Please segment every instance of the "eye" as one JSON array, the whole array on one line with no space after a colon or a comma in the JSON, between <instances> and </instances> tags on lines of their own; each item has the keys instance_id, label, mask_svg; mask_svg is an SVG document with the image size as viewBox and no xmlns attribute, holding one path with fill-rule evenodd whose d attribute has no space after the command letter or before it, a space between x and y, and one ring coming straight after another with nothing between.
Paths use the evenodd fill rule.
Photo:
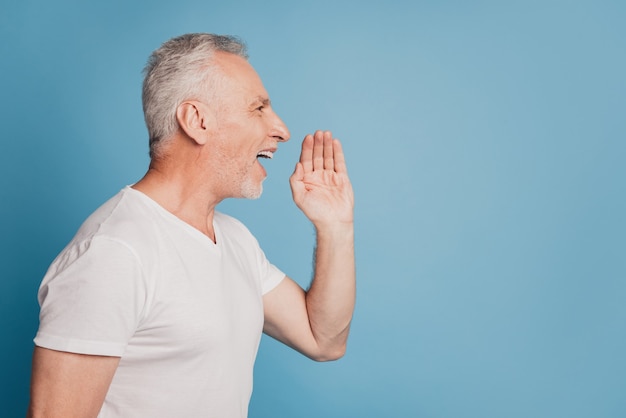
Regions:
<instances>
[{"instance_id":1,"label":"eye","mask_svg":"<svg viewBox=\"0 0 626 418\"><path fill-rule=\"evenodd\" d=\"M265 107L264 105L260 105L260 106L255 109L255 110L259 111L263 111Z\"/></svg>"}]
</instances>

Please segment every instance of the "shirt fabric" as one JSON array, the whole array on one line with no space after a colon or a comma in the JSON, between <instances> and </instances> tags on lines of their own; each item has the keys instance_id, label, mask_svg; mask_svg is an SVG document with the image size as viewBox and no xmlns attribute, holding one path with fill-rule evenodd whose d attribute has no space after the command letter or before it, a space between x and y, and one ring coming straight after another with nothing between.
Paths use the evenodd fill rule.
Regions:
<instances>
[{"instance_id":1,"label":"shirt fabric","mask_svg":"<svg viewBox=\"0 0 626 418\"><path fill-rule=\"evenodd\" d=\"M53 262L43 280L39 292L40 326L35 339L35 345L59 351L121 357L99 418L246 417L252 389L252 373L263 325L262 296L278 285L285 275L268 261L251 233L238 220L218 212L214 216L215 243L202 233L167 211L141 192L126 187L92 214L81 227L74 238Z\"/></svg>"}]
</instances>

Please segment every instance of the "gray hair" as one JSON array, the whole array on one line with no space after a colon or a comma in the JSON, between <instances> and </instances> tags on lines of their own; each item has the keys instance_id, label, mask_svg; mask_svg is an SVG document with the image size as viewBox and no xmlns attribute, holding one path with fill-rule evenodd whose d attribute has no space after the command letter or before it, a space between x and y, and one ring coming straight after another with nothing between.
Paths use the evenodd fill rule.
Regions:
<instances>
[{"instance_id":1,"label":"gray hair","mask_svg":"<svg viewBox=\"0 0 626 418\"><path fill-rule=\"evenodd\" d=\"M232 36L201 33L180 35L167 41L151 54L144 69L144 77L142 93L142 97L144 116L149 135L150 151L150 158L161 157L163 148L179 127L176 117L176 110L184 100L201 99L200 94L206 95L212 81L211 58L216 51L228 52L248 59L246 47L242 40Z\"/></svg>"}]
</instances>

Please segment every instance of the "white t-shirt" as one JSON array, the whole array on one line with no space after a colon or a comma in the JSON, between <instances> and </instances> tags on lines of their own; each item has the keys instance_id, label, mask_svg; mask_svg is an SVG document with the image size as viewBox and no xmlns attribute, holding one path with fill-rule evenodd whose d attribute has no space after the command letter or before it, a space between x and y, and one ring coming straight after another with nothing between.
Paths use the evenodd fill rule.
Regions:
<instances>
[{"instance_id":1,"label":"white t-shirt","mask_svg":"<svg viewBox=\"0 0 626 418\"><path fill-rule=\"evenodd\" d=\"M252 389L252 372L263 325L262 295L274 288L284 277L283 273L268 262L251 233L238 220L217 212L214 217L216 243L160 206L141 192L126 187L88 218L72 240L51 265L39 288L40 326L35 339L35 345L55 350L87 354L122 357L98 417L151 418L164 417L246 417Z\"/></svg>"}]
</instances>

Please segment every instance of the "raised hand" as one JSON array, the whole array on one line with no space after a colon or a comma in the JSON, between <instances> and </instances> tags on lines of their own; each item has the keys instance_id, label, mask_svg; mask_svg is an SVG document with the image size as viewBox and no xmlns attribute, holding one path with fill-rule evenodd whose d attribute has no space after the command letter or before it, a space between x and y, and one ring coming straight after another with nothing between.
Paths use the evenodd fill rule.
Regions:
<instances>
[{"instance_id":1,"label":"raised hand","mask_svg":"<svg viewBox=\"0 0 626 418\"><path fill-rule=\"evenodd\" d=\"M334 360L340 358L345 352L355 301L356 288L353 210L354 202L352 186L347 174L344 156L340 142L332 137L330 132L318 131L313 135L308 135L304 138L300 159L290 180L294 200L297 205L312 222L316 229L316 245L314 259L314 277L306 292L293 280L287 279L263 297L264 313L264 332L318 361Z\"/></svg>"},{"instance_id":2,"label":"raised hand","mask_svg":"<svg viewBox=\"0 0 626 418\"><path fill-rule=\"evenodd\" d=\"M347 172L343 150L340 141L333 138L330 131L316 131L314 135L307 135L303 140L300 160L297 164L294 172L290 178L290 183L294 200L296 204L317 228L337 224L351 224L353 220L354 197L352 187Z\"/></svg>"}]
</instances>

